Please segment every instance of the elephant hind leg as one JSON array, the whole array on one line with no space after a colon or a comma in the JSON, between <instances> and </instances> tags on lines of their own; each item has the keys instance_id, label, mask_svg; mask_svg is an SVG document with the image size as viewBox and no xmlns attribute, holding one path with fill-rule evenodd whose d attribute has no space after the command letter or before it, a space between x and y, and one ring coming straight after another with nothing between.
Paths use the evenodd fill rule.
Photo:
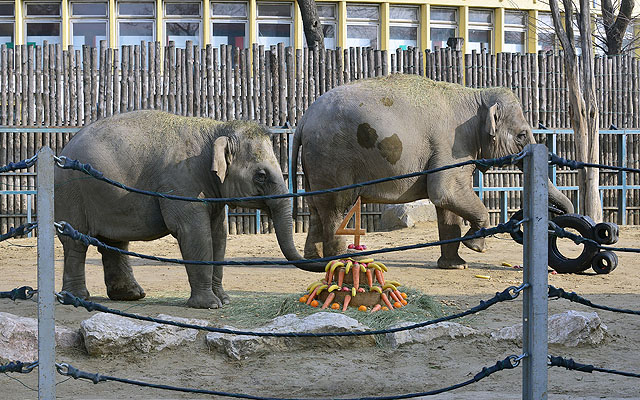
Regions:
<instances>
[{"instance_id":1,"label":"elephant hind leg","mask_svg":"<svg viewBox=\"0 0 640 400\"><path fill-rule=\"evenodd\" d=\"M137 300L145 297L145 292L136 281L129 261L129 257L114 250L99 248L98 249L102 256L105 285L106 283L108 297L113 300L122 300L126 301L133 300ZM128 250L128 242L107 241L108 245L124 250Z\"/></svg>"},{"instance_id":2,"label":"elephant hind leg","mask_svg":"<svg viewBox=\"0 0 640 400\"><path fill-rule=\"evenodd\" d=\"M310 259L323 257L323 225L318 212L312 201L309 201L310 220L309 221L309 229L306 240L304 250L304 257Z\"/></svg>"},{"instance_id":3,"label":"elephant hind leg","mask_svg":"<svg viewBox=\"0 0 640 400\"><path fill-rule=\"evenodd\" d=\"M462 218L450 211L440 207L436 207L439 236L440 240L456 239L461 237L461 232ZM439 268L446 269L464 269L468 267L466 261L459 256L458 252L460 243L458 242L441 245L441 256L438 260L437 264Z\"/></svg>"},{"instance_id":4,"label":"elephant hind leg","mask_svg":"<svg viewBox=\"0 0 640 400\"><path fill-rule=\"evenodd\" d=\"M62 290L81 298L86 299L90 297L86 284L85 269L85 264L87 247L82 242L74 240L66 236L58 235L63 247L64 259L63 282Z\"/></svg>"}]
</instances>

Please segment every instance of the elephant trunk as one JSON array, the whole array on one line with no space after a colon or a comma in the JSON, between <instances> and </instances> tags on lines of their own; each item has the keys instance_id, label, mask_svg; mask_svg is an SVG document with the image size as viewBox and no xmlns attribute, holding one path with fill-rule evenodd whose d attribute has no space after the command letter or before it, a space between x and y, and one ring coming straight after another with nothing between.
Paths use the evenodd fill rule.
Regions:
<instances>
[{"instance_id":1,"label":"elephant trunk","mask_svg":"<svg viewBox=\"0 0 640 400\"><path fill-rule=\"evenodd\" d=\"M302 260L303 258L296 249L293 241L292 210L290 198L268 200L267 203L274 226L278 243L283 254L287 260L291 261ZM317 261L312 263L307 263L293 264L297 267L303 270L311 272L324 272L325 265Z\"/></svg>"},{"instance_id":2,"label":"elephant trunk","mask_svg":"<svg viewBox=\"0 0 640 400\"><path fill-rule=\"evenodd\" d=\"M549 204L556 207L565 213L573 213L574 209L573 205L567 196L565 196L549 179L548 186L548 196Z\"/></svg>"}]
</instances>

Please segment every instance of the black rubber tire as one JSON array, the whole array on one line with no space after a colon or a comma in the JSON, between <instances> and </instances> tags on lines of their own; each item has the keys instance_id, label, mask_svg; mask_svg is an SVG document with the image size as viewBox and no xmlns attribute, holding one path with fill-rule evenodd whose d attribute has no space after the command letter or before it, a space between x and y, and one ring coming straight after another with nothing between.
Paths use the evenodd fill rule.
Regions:
<instances>
[{"instance_id":1,"label":"black rubber tire","mask_svg":"<svg viewBox=\"0 0 640 400\"><path fill-rule=\"evenodd\" d=\"M509 233L513 240L519 244L523 245L523 235L524 237L523 231L521 226L517 231ZM523 216L523 210L521 209L514 213L510 219L513 220L518 221L522 220ZM562 213L562 211L558 209L553 206L549 205L549 212L553 214L557 215Z\"/></svg>"},{"instance_id":2,"label":"black rubber tire","mask_svg":"<svg viewBox=\"0 0 640 400\"><path fill-rule=\"evenodd\" d=\"M560 252L557 246L557 236L553 235L549 235L548 242L548 264L558 273L572 273L581 272L591 267L592 259L598 254L599 248L594 244L585 242L582 253L576 258L567 258ZM561 228L570 228L576 230L580 236L594 240L593 229L594 225L591 219L578 214L566 214L555 217L551 220Z\"/></svg>"},{"instance_id":3,"label":"black rubber tire","mask_svg":"<svg viewBox=\"0 0 640 400\"><path fill-rule=\"evenodd\" d=\"M595 240L602 244L608 245L616 243L618 240L619 230L618 225L608 222L604 222L602 223L597 223L593 229Z\"/></svg>"},{"instance_id":4,"label":"black rubber tire","mask_svg":"<svg viewBox=\"0 0 640 400\"><path fill-rule=\"evenodd\" d=\"M607 274L613 271L617 267L618 263L618 259L617 255L613 252L609 251L604 251L599 253L593 258L592 263L592 267L594 271L598 274Z\"/></svg>"}]
</instances>

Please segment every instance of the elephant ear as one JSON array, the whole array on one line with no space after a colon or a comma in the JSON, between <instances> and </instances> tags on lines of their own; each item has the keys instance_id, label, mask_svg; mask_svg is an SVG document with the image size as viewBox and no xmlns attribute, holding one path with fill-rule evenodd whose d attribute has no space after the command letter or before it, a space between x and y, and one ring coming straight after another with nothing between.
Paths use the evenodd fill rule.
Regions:
<instances>
[{"instance_id":1,"label":"elephant ear","mask_svg":"<svg viewBox=\"0 0 640 400\"><path fill-rule=\"evenodd\" d=\"M488 108L485 124L486 131L488 132L492 140L496 141L496 128L498 117L498 107L500 106L496 103L489 107Z\"/></svg>"},{"instance_id":2,"label":"elephant ear","mask_svg":"<svg viewBox=\"0 0 640 400\"><path fill-rule=\"evenodd\" d=\"M232 158L230 150L229 142L229 138L225 136L221 136L214 141L212 163L211 171L216 173L222 183L224 182L227 173L227 169L231 162Z\"/></svg>"}]
</instances>

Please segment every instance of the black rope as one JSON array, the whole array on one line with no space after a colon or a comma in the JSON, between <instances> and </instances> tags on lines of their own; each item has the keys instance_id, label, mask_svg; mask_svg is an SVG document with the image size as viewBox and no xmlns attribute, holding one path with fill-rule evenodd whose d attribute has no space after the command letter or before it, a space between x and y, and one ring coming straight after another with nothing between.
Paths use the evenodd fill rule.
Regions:
<instances>
[{"instance_id":1,"label":"black rope","mask_svg":"<svg viewBox=\"0 0 640 400\"><path fill-rule=\"evenodd\" d=\"M469 235L459 238L447 239L434 242L424 243L373 250L362 251L357 253L348 253L315 259L311 259L272 261L265 260L257 261L235 261L231 260L219 261L186 260L166 258L138 253L122 249L108 245L96 238L82 233L76 230L68 223L63 221L55 224L60 234L82 242L87 246L91 245L114 251L122 254L140 258L162 262L193 265L226 265L245 266L268 265L294 265L319 262L327 262L332 260L366 256L370 255L424 248L465 241L471 239L485 237L501 233L509 233L517 231L519 226L522 221L518 221L511 219L506 223L502 223L490 228L483 228Z\"/></svg>"},{"instance_id":2,"label":"black rope","mask_svg":"<svg viewBox=\"0 0 640 400\"><path fill-rule=\"evenodd\" d=\"M15 373L30 373L34 368L38 366L38 361L28 362L14 361L7 364L0 365L0 373L12 372Z\"/></svg>"},{"instance_id":3,"label":"black rope","mask_svg":"<svg viewBox=\"0 0 640 400\"><path fill-rule=\"evenodd\" d=\"M582 297L574 292L567 292L561 288L557 288L549 284L548 297L551 298L563 298L573 302L579 303L590 307L603 310L615 312L636 315L640 315L640 311L631 310L627 309L622 309L605 306L592 303L591 301Z\"/></svg>"},{"instance_id":4,"label":"black rope","mask_svg":"<svg viewBox=\"0 0 640 400\"><path fill-rule=\"evenodd\" d=\"M10 291L4 291L0 292L0 298L8 298L14 301L17 299L22 300L27 300L32 298L37 291L32 288L28 286L24 286L19 288L15 288Z\"/></svg>"},{"instance_id":5,"label":"black rope","mask_svg":"<svg viewBox=\"0 0 640 400\"><path fill-rule=\"evenodd\" d=\"M56 364L57 370L61 375L73 377L75 379L83 379L91 381L95 384L110 381L145 387L182 392L204 394L219 396L257 400L311 400L306 399L267 397L237 393L201 389L197 389L150 383L134 380L103 375L96 373L91 373L80 370L68 364L64 363L62 364ZM461 383L434 390L415 393L411 393L398 395L362 397L354 398L344 398L340 400L387 400L404 399L424 396L428 396L450 391L475 383L489 376L494 373L507 369L515 369L519 364L518 358L514 354L500 361L490 367L486 367L472 378Z\"/></svg>"},{"instance_id":6,"label":"black rope","mask_svg":"<svg viewBox=\"0 0 640 400\"><path fill-rule=\"evenodd\" d=\"M26 235L30 232L37 227L37 222L29 222L31 223L24 224L16 228L11 227L7 233L0 235L0 242L4 241L11 238L18 236L22 236Z\"/></svg>"},{"instance_id":7,"label":"black rope","mask_svg":"<svg viewBox=\"0 0 640 400\"><path fill-rule=\"evenodd\" d=\"M0 166L0 173L10 172L21 169L25 169L30 167L34 165L37 159L37 154L29 158L15 163L10 161L8 165Z\"/></svg>"},{"instance_id":8,"label":"black rope","mask_svg":"<svg viewBox=\"0 0 640 400\"><path fill-rule=\"evenodd\" d=\"M211 327L166 320L125 312L120 310L112 309L101 304L82 299L66 291L61 292L56 294L59 302L64 305L72 305L75 307L84 307L88 312L97 311L118 315L129 318L186 328L218 333L237 335L257 336L264 337L331 337L354 336L376 335L403 331L415 329L434 324L459 318L480 312L498 303L514 299L518 297L520 292L524 286L518 288L511 286L501 292L497 292L495 296L486 301L481 301L479 305L462 312L406 326L384 329L353 332L328 332L318 333L302 332L298 333L294 332L259 332L235 330L224 328Z\"/></svg>"},{"instance_id":9,"label":"black rope","mask_svg":"<svg viewBox=\"0 0 640 400\"><path fill-rule=\"evenodd\" d=\"M553 165L561 166L567 167L571 169L583 169L587 167L605 169L627 172L640 173L640 169L625 167L613 166L601 164L592 163L588 163L579 161L566 159L552 153L549 153L549 163Z\"/></svg>"},{"instance_id":10,"label":"black rope","mask_svg":"<svg viewBox=\"0 0 640 400\"><path fill-rule=\"evenodd\" d=\"M553 234L560 238L567 238L571 240L578 245L585 243L590 244L602 250L623 252L640 253L640 249L636 248L618 247L607 246L603 245L596 241L592 239L583 237L558 226L558 225L551 221L549 221L549 225L551 229Z\"/></svg>"},{"instance_id":11,"label":"black rope","mask_svg":"<svg viewBox=\"0 0 640 400\"><path fill-rule=\"evenodd\" d=\"M475 165L484 168L488 168L494 166L502 166L515 164L523 158L526 154L524 151L519 153L498 158L488 159L475 159L431 169L390 177L381 178L334 188L307 192L292 193L246 197L216 198L198 198L167 194L158 192L134 188L106 177L100 172L87 163L81 163L80 161L61 157L58 158L58 166L64 169L70 169L82 172L94 178L131 192L141 194L173 200L193 202L216 203L232 203L248 201L303 197L338 192L386 182L426 175L468 165Z\"/></svg>"},{"instance_id":12,"label":"black rope","mask_svg":"<svg viewBox=\"0 0 640 400\"><path fill-rule=\"evenodd\" d=\"M613 374L625 376L630 377L640 378L640 374L609 369L602 368L596 367L592 365L579 363L574 361L573 359L566 359L560 356L553 356L549 355L549 365L556 367L564 367L569 370L573 370L581 372L592 373L593 371Z\"/></svg>"}]
</instances>

